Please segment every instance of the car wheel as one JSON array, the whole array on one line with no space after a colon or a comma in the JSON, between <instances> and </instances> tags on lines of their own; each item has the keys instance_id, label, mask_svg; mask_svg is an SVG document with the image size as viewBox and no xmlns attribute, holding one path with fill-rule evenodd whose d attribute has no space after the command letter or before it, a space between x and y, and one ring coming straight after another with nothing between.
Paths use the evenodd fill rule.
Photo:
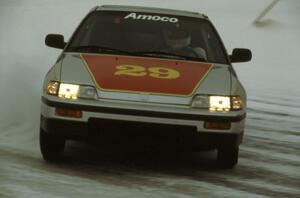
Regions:
<instances>
[{"instance_id":1,"label":"car wheel","mask_svg":"<svg viewBox=\"0 0 300 198\"><path fill-rule=\"evenodd\" d=\"M63 138L52 135L41 129L40 130L40 149L44 160L50 162L54 162L59 160L60 159L64 149L65 145L65 139Z\"/></svg>"},{"instance_id":2,"label":"car wheel","mask_svg":"<svg viewBox=\"0 0 300 198\"><path fill-rule=\"evenodd\" d=\"M238 156L239 150L238 146L237 148L232 148L228 147L230 148L218 148L218 162L220 166L220 167L225 168L232 168L236 165L238 161Z\"/></svg>"}]
</instances>

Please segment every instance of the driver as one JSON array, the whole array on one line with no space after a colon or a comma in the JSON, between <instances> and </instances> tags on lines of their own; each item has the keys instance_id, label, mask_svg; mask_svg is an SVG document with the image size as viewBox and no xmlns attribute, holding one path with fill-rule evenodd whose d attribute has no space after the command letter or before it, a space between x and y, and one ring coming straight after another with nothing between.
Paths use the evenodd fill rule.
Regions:
<instances>
[{"instance_id":1,"label":"driver","mask_svg":"<svg viewBox=\"0 0 300 198\"><path fill-rule=\"evenodd\" d=\"M164 32L164 36L167 49L163 50L163 51L172 53L185 56L196 57L204 58L206 60L207 58L206 53L204 49L200 47L196 47L196 48L191 47L191 37L190 33L189 33L182 28L176 28L172 31L173 30L165 30Z\"/></svg>"}]
</instances>

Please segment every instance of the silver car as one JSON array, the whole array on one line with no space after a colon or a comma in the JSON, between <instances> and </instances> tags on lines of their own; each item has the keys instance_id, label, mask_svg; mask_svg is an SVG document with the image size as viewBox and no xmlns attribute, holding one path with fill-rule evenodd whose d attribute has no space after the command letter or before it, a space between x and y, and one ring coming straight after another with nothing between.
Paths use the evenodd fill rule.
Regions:
<instances>
[{"instance_id":1,"label":"silver car","mask_svg":"<svg viewBox=\"0 0 300 198\"><path fill-rule=\"evenodd\" d=\"M251 61L251 50L238 48L234 49L231 55L227 53L221 39L207 16L198 13L175 10L153 8L125 6L100 6L92 9L80 24L68 42L64 42L64 36L57 34L48 34L45 40L46 45L63 50L53 67L49 71L44 79L41 113L40 130L40 147L43 158L47 161L56 161L60 159L64 149L66 140L72 139L86 141L94 141L101 145L139 148L148 147L196 151L206 149L218 149L218 161L221 167L232 168L237 164L239 147L242 141L245 126L246 108L246 93L230 63Z\"/></svg>"}]
</instances>

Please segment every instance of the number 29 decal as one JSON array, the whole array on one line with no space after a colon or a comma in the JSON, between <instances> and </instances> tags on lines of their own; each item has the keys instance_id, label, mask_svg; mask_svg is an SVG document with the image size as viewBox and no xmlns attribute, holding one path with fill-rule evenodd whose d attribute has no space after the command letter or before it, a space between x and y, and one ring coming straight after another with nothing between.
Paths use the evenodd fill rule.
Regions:
<instances>
[{"instance_id":1,"label":"number 29 decal","mask_svg":"<svg viewBox=\"0 0 300 198\"><path fill-rule=\"evenodd\" d=\"M176 79L180 77L180 72L176 71L178 70L162 67L152 67L146 68L142 66L132 65L118 65L117 67L116 65L116 70L114 74L115 75L124 75L138 77L149 76L154 78L165 79Z\"/></svg>"}]
</instances>

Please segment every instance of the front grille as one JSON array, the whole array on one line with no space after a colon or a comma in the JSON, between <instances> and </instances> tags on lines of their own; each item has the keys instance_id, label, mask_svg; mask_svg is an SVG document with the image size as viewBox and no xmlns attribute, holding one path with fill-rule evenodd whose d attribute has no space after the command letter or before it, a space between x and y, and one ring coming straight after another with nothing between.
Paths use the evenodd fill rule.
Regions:
<instances>
[{"instance_id":1,"label":"front grille","mask_svg":"<svg viewBox=\"0 0 300 198\"><path fill-rule=\"evenodd\" d=\"M93 138L99 140L103 143L108 144L114 144L112 145L121 144L137 145L150 146L152 145L157 146L162 146L177 145L177 146L189 144L193 144L196 138L197 132L197 128L192 126L172 125L168 124L146 123L142 122L126 121L114 120L106 119L102 119L91 118L89 121L89 128Z\"/></svg>"}]
</instances>

